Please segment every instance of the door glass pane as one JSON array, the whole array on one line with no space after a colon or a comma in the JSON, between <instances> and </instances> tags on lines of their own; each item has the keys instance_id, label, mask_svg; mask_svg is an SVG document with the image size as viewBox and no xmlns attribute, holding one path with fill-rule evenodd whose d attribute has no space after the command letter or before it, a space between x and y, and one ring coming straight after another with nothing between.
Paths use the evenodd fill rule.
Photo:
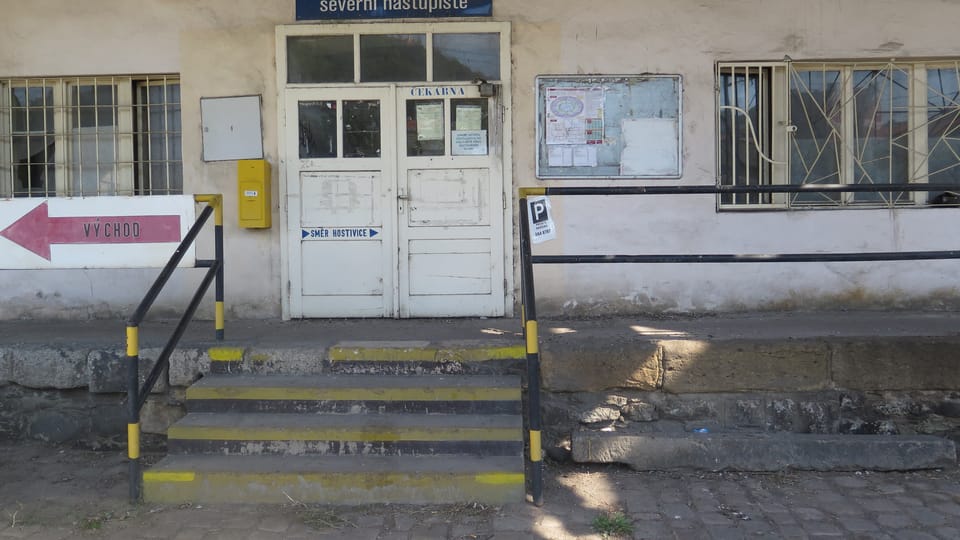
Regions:
<instances>
[{"instance_id":1,"label":"door glass pane","mask_svg":"<svg viewBox=\"0 0 960 540\"><path fill-rule=\"evenodd\" d=\"M35 87L15 87L10 89L12 124L11 138L13 174L13 196L55 196L55 148L54 125L53 87Z\"/></svg>"},{"instance_id":2,"label":"door glass pane","mask_svg":"<svg viewBox=\"0 0 960 540\"><path fill-rule=\"evenodd\" d=\"M441 156L445 154L444 112L444 100L407 100L406 105L407 143L407 156Z\"/></svg>"},{"instance_id":3,"label":"door glass pane","mask_svg":"<svg viewBox=\"0 0 960 540\"><path fill-rule=\"evenodd\" d=\"M348 35L340 36L292 36L287 38L287 65L288 83L330 83L354 81L354 63L353 36Z\"/></svg>"},{"instance_id":4,"label":"door glass pane","mask_svg":"<svg viewBox=\"0 0 960 540\"><path fill-rule=\"evenodd\" d=\"M379 157L381 152L381 137L380 102L376 100L366 101L343 101L343 117L344 157Z\"/></svg>"},{"instance_id":5,"label":"door glass pane","mask_svg":"<svg viewBox=\"0 0 960 540\"><path fill-rule=\"evenodd\" d=\"M337 157L337 101L330 101L302 101L298 103L299 113L299 155L300 159Z\"/></svg>"},{"instance_id":6,"label":"door glass pane","mask_svg":"<svg viewBox=\"0 0 960 540\"><path fill-rule=\"evenodd\" d=\"M451 155L487 155L489 139L488 120L488 99L457 99L451 100Z\"/></svg>"},{"instance_id":7,"label":"door glass pane","mask_svg":"<svg viewBox=\"0 0 960 540\"><path fill-rule=\"evenodd\" d=\"M433 35L433 81L471 81L478 79L493 81L500 79L500 35L495 33L439 34Z\"/></svg>"},{"instance_id":8,"label":"door glass pane","mask_svg":"<svg viewBox=\"0 0 960 540\"><path fill-rule=\"evenodd\" d=\"M854 128L855 152L853 184L874 184L905 183L909 181L908 163L909 79L907 72L893 67L881 70L857 70L853 72ZM909 197L903 192L885 193L854 193L854 199L858 202L904 201Z\"/></svg>"},{"instance_id":9,"label":"door glass pane","mask_svg":"<svg viewBox=\"0 0 960 540\"><path fill-rule=\"evenodd\" d=\"M927 127L928 141L928 167L930 183L948 183L960 186L960 84L957 68L929 69L927 75L928 86L927 107L928 123ZM930 193L932 198L940 193Z\"/></svg>"},{"instance_id":10,"label":"door glass pane","mask_svg":"<svg viewBox=\"0 0 960 540\"><path fill-rule=\"evenodd\" d=\"M835 70L817 71L795 71L792 75L790 93L791 124L797 128L790 139L790 181L794 184L841 184L841 152L843 147L840 138L842 131L842 82L840 72ZM835 204L839 202L841 193L806 193L793 196L793 203L812 204Z\"/></svg>"},{"instance_id":11,"label":"door glass pane","mask_svg":"<svg viewBox=\"0 0 960 540\"><path fill-rule=\"evenodd\" d=\"M361 82L387 82L426 81L426 34L397 34L395 35L364 35L360 37L360 50Z\"/></svg>"}]
</instances>

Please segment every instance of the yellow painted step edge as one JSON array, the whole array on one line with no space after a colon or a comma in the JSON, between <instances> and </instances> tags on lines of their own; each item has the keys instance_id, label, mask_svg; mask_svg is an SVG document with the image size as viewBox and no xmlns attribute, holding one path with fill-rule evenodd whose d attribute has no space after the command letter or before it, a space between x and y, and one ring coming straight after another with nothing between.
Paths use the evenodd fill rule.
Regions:
<instances>
[{"instance_id":1,"label":"yellow painted step edge","mask_svg":"<svg viewBox=\"0 0 960 540\"><path fill-rule=\"evenodd\" d=\"M190 387L186 393L187 399L218 399L292 401L300 400L359 401L514 401L521 398L521 388L475 388L463 387L441 388L300 388L278 387L218 387L214 388Z\"/></svg>"},{"instance_id":2,"label":"yellow painted step edge","mask_svg":"<svg viewBox=\"0 0 960 540\"><path fill-rule=\"evenodd\" d=\"M345 428L339 427L306 429L300 428L255 428L184 426L173 425L168 429L168 438L174 440L264 441L367 441L371 442L416 441L434 442L439 441L522 441L522 430L518 428L385 428L378 426L367 428Z\"/></svg>"},{"instance_id":3,"label":"yellow painted step edge","mask_svg":"<svg viewBox=\"0 0 960 540\"><path fill-rule=\"evenodd\" d=\"M334 489L338 483L347 487L362 488L366 484L378 486L388 483L406 483L410 485L430 486L439 479L450 475L443 473L425 473L421 476L414 473L372 472L345 473L341 472L329 473L307 473L303 474L275 473L227 472L200 473L189 471L146 471L143 476L144 484L187 483L203 480L212 484L238 482L255 482L264 486L278 485L293 480L298 482L319 483ZM478 484L493 485L512 485L523 484L525 480L524 473L501 471L479 473L453 473L452 476L465 480L472 480Z\"/></svg>"},{"instance_id":4,"label":"yellow painted step edge","mask_svg":"<svg viewBox=\"0 0 960 540\"><path fill-rule=\"evenodd\" d=\"M451 347L432 347L414 348L392 347L348 347L334 346L329 349L328 355L330 362L449 362L453 361L472 362L479 362L499 360L523 360L526 356L526 349L524 345L515 346L463 348Z\"/></svg>"}]
</instances>

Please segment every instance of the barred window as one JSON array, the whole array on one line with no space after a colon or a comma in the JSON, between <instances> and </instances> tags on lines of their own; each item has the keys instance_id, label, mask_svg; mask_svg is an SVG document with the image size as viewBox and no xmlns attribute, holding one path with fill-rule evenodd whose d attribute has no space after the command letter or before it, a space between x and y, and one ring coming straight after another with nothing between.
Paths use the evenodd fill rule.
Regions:
<instances>
[{"instance_id":1,"label":"barred window","mask_svg":"<svg viewBox=\"0 0 960 540\"><path fill-rule=\"evenodd\" d=\"M960 185L960 61L870 62L785 62L718 64L718 181L720 185L941 183ZM814 193L766 195L729 194L721 196L720 205L727 208L762 205L788 207L899 206L925 204L941 193Z\"/></svg>"},{"instance_id":2,"label":"barred window","mask_svg":"<svg viewBox=\"0 0 960 540\"><path fill-rule=\"evenodd\" d=\"M29 79L0 79L0 197L32 197L179 194L183 190L180 89L179 79L171 76L132 77L111 76Z\"/></svg>"}]
</instances>

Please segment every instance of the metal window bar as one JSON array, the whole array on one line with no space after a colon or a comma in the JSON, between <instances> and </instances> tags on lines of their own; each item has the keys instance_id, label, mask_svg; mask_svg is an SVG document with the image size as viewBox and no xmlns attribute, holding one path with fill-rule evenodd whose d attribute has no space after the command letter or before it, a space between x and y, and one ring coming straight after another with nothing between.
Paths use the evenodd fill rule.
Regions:
<instances>
[{"instance_id":1,"label":"metal window bar","mask_svg":"<svg viewBox=\"0 0 960 540\"><path fill-rule=\"evenodd\" d=\"M887 184L883 185L861 184L852 185L840 184L824 185L805 184L799 185L733 186L698 185L686 186L560 187L521 188L519 192L521 279L521 309L526 350L528 397L527 423L529 431L529 469L532 501L538 506L543 505L541 434L539 339L533 266L537 264L605 264L628 263L764 263L809 262L888 261L960 259L960 250L901 252L821 253L743 254L648 254L629 255L617 254L595 255L532 255L527 196L585 196L668 195L711 194L715 195L761 193L768 194L814 192L840 193L845 192L910 192L948 190L953 188L953 184Z\"/></svg>"},{"instance_id":2,"label":"metal window bar","mask_svg":"<svg viewBox=\"0 0 960 540\"><path fill-rule=\"evenodd\" d=\"M938 171L960 167L960 152L951 134L951 126L943 126L944 132L933 132L932 125L960 121L960 104L955 96L945 96L942 104L919 94L929 93L928 69L945 70L960 78L960 65L957 61L863 62L815 62L786 60L780 63L725 63L717 65L718 117L718 185L812 184L915 183L927 182ZM899 206L924 203L902 191L866 194L827 192L786 193L784 198L725 193L718 198L718 208L731 209L783 201L786 207ZM745 120L753 106L753 86L757 87L755 126L759 142L750 144L742 132L744 126L730 113L723 112L729 107L743 108ZM766 154L773 158L757 171L755 159ZM936 166L931 167L930 156L936 150L941 154ZM799 126L806 134L803 143L794 134ZM960 189L957 183L950 192Z\"/></svg>"},{"instance_id":3,"label":"metal window bar","mask_svg":"<svg viewBox=\"0 0 960 540\"><path fill-rule=\"evenodd\" d=\"M168 365L170 357L194 315L211 283L216 281L215 291L216 310L215 323L216 339L221 342L224 338L224 289L223 212L222 195L195 195L195 202L207 204L126 323L128 426L129 492L131 502L139 502L142 493L141 484L142 480L140 458L140 413L154 385ZM176 327L142 386L140 385L139 356L139 328L150 308L168 281L189 247L195 240L212 213L215 217L215 258L211 260L195 260L195 267L208 269Z\"/></svg>"}]
</instances>

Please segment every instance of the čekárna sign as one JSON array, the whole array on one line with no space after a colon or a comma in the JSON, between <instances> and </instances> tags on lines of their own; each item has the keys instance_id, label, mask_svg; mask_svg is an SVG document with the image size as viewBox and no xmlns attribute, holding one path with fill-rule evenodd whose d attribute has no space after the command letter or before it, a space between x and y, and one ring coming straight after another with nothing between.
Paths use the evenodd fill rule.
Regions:
<instances>
[{"instance_id":1,"label":"\u010dek\u00e1rna sign","mask_svg":"<svg viewBox=\"0 0 960 540\"><path fill-rule=\"evenodd\" d=\"M296 20L378 19L403 18L479 17L492 16L492 0L296 0Z\"/></svg>"}]
</instances>

